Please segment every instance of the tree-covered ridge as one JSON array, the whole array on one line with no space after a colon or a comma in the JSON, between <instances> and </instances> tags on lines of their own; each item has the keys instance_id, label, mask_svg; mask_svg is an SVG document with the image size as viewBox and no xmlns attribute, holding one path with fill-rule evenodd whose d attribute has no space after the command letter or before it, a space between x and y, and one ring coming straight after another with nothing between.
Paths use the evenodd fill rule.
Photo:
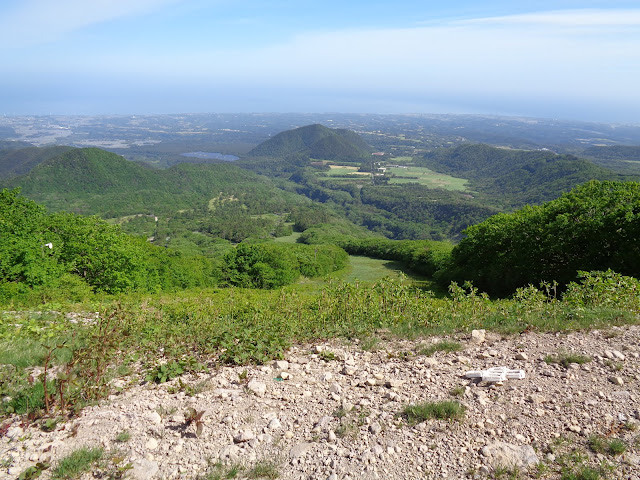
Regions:
<instances>
[{"instance_id":1,"label":"tree-covered ridge","mask_svg":"<svg viewBox=\"0 0 640 480\"><path fill-rule=\"evenodd\" d=\"M23 194L45 205L52 210L63 210L86 214L97 214L107 218L136 214L174 214L178 211L206 205L213 198L233 199L243 205L250 214L270 213L275 210L286 211L289 205L300 201L295 195L278 188L268 179L227 163L213 164L180 164L165 170L155 170L125 159L119 155L94 148L74 149L43 162L27 174L4 182L7 187L20 187Z\"/></svg>"},{"instance_id":2,"label":"tree-covered ridge","mask_svg":"<svg viewBox=\"0 0 640 480\"><path fill-rule=\"evenodd\" d=\"M592 158L607 160L615 160L636 161L640 162L640 146L616 145L614 146L595 146L587 148L583 151L583 155Z\"/></svg>"},{"instance_id":3,"label":"tree-covered ridge","mask_svg":"<svg viewBox=\"0 0 640 480\"><path fill-rule=\"evenodd\" d=\"M1 142L8 148L4 149L0 143L0 178L6 178L26 174L41 163L57 156L72 149L72 147L59 146L45 147L23 147L23 143L17 143L19 147L7 145L14 142Z\"/></svg>"},{"instance_id":4,"label":"tree-covered ridge","mask_svg":"<svg viewBox=\"0 0 640 480\"><path fill-rule=\"evenodd\" d=\"M613 146L594 146L584 150L581 155L599 165L612 170L618 173L626 175L640 175L640 146L618 145Z\"/></svg>"},{"instance_id":5,"label":"tree-covered ridge","mask_svg":"<svg viewBox=\"0 0 640 480\"><path fill-rule=\"evenodd\" d=\"M344 129L331 129L319 124L314 124L282 132L262 143L250 151L248 157L285 157L302 154L310 158L330 160L340 159L356 161L368 156L372 150L357 133Z\"/></svg>"},{"instance_id":6,"label":"tree-covered ridge","mask_svg":"<svg viewBox=\"0 0 640 480\"><path fill-rule=\"evenodd\" d=\"M626 179L605 168L596 165L587 160L570 155L558 155L545 150L528 151L497 148L486 145L462 145L451 149L440 149L429 152L417 162L434 170L469 179L472 189L492 197L495 204L516 207L528 204L539 204L553 199L577 185L594 179L601 180L622 180Z\"/></svg>"},{"instance_id":7,"label":"tree-covered ridge","mask_svg":"<svg viewBox=\"0 0 640 480\"><path fill-rule=\"evenodd\" d=\"M611 269L623 275L640 277L640 183L630 182L591 181L574 189L557 199L540 206L528 206L510 214L499 214L466 230L466 236L453 250L449 269L440 275L445 285L451 280L462 282L471 280L480 290L504 296L529 284L537 285L543 281L557 281L561 286L577 279L578 271L605 270Z\"/></svg>"}]
</instances>

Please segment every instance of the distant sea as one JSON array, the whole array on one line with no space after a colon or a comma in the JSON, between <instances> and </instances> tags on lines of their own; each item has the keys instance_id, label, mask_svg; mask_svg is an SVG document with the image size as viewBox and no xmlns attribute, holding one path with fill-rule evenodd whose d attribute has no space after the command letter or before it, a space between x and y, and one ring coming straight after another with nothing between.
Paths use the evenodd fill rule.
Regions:
<instances>
[{"instance_id":1,"label":"distant sea","mask_svg":"<svg viewBox=\"0 0 640 480\"><path fill-rule=\"evenodd\" d=\"M224 154L217 152L204 152L198 151L196 152L190 152L181 154L181 156L196 158L205 159L213 159L227 161L231 162L240 159L236 155Z\"/></svg>"}]
</instances>

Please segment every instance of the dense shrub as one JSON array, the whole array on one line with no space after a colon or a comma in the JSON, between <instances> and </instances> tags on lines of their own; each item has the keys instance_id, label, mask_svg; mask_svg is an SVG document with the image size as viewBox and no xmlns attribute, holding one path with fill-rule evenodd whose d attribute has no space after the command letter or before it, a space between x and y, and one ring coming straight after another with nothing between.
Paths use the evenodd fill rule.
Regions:
<instances>
[{"instance_id":1,"label":"dense shrub","mask_svg":"<svg viewBox=\"0 0 640 480\"><path fill-rule=\"evenodd\" d=\"M323 276L345 267L348 262L348 255L339 247L328 245L309 246L305 245L292 245L273 243L264 243L254 244L242 243L225 255L223 272L225 281L228 285L249 288L261 288L272 289L293 283L301 275L308 277L316 277Z\"/></svg>"},{"instance_id":2,"label":"dense shrub","mask_svg":"<svg viewBox=\"0 0 640 480\"><path fill-rule=\"evenodd\" d=\"M604 182L592 181L578 187L557 199L540 206L526 207L511 214L498 214L479 224L468 228L465 232L467 236L452 250L451 265L439 275L442 282L471 280L479 289L493 294L504 295L512 293L519 287L552 280L563 286L576 279L578 271L613 269L623 275L640 276L640 210L640 184L633 182Z\"/></svg>"}]
</instances>

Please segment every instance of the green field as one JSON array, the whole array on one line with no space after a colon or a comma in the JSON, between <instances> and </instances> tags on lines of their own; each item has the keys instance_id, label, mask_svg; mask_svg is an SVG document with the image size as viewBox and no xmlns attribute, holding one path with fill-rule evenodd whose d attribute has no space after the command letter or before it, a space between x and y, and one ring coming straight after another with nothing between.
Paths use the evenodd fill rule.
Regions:
<instances>
[{"instance_id":1,"label":"green field","mask_svg":"<svg viewBox=\"0 0 640 480\"><path fill-rule=\"evenodd\" d=\"M301 236L301 232L293 232L291 235L280 237L275 238L274 241L280 243L296 243L298 238Z\"/></svg>"},{"instance_id":2,"label":"green field","mask_svg":"<svg viewBox=\"0 0 640 480\"><path fill-rule=\"evenodd\" d=\"M412 163L413 161L413 157L409 156L400 156L396 157L393 157L388 160L389 163L394 164L403 164Z\"/></svg>"},{"instance_id":3,"label":"green field","mask_svg":"<svg viewBox=\"0 0 640 480\"><path fill-rule=\"evenodd\" d=\"M389 184L418 183L429 187L440 188L456 191L467 191L467 180L462 178L453 177L445 174L439 173L424 167L418 167L412 166L410 167L388 167L388 172L393 173L396 177L391 178ZM398 176L403 177L414 177L412 178L397 178Z\"/></svg>"},{"instance_id":4,"label":"green field","mask_svg":"<svg viewBox=\"0 0 640 480\"><path fill-rule=\"evenodd\" d=\"M374 282L385 277L390 277L398 279L404 276L412 280L418 281L423 279L411 276L404 268L402 264L398 262L370 258L368 257L351 255L349 258L350 262L349 270L343 280L350 283L357 280L363 282Z\"/></svg>"}]
</instances>

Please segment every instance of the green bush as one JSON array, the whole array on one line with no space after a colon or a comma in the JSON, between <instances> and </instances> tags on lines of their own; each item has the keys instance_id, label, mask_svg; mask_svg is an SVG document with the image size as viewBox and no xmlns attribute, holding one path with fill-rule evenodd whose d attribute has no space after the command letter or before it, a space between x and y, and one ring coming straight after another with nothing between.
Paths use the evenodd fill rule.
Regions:
<instances>
[{"instance_id":1,"label":"green bush","mask_svg":"<svg viewBox=\"0 0 640 480\"><path fill-rule=\"evenodd\" d=\"M623 275L640 276L640 243L636 241L640 236L640 182L605 182L591 181L541 206L527 207L510 214L498 214L479 224L465 230L466 237L453 249L450 265L438 274L440 281L446 285L452 280L460 282L471 280L478 288L491 294L506 295L513 293L517 288L546 281L557 281L561 287L576 279L578 271L605 270L612 269Z\"/></svg>"}]
</instances>

